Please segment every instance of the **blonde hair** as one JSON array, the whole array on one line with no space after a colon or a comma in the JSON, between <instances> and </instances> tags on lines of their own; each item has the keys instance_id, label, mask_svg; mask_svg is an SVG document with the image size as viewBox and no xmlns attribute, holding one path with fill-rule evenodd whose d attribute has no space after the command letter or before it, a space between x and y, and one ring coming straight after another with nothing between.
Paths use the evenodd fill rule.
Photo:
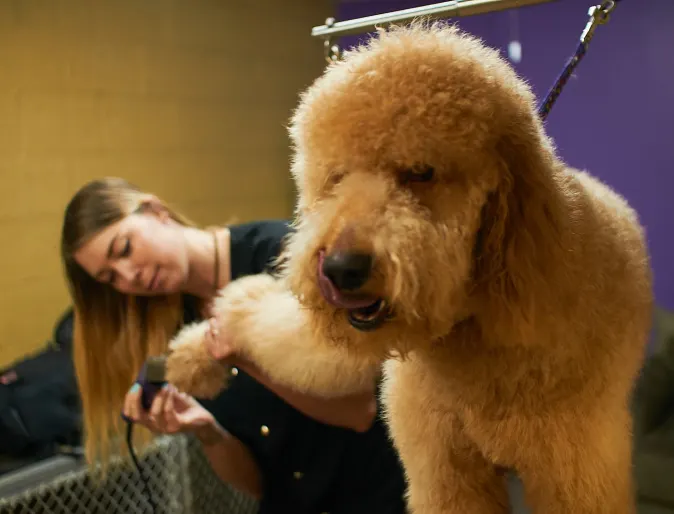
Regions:
<instances>
[{"instance_id":1,"label":"blonde hair","mask_svg":"<svg viewBox=\"0 0 674 514\"><path fill-rule=\"evenodd\" d=\"M89 182L79 190L67 205L62 229L61 252L68 284L74 305L74 364L82 402L86 457L89 464L99 463L104 471L113 455L126 453L121 436L124 426L120 417L124 398L146 358L165 352L169 340L182 321L182 295L147 297L121 294L108 285L95 281L74 259L73 254L91 238L105 228L142 208L145 195L138 187L120 178L106 178ZM194 226L189 220L167 207L170 217L184 226ZM149 431L141 431L138 443L147 442L152 439Z\"/></svg>"}]
</instances>

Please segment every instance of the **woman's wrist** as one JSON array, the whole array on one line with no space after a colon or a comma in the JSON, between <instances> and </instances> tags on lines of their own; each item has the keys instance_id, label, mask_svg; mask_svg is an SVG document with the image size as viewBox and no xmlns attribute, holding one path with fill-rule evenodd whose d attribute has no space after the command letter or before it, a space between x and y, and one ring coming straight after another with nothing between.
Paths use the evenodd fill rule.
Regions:
<instances>
[{"instance_id":1,"label":"woman's wrist","mask_svg":"<svg viewBox=\"0 0 674 514\"><path fill-rule=\"evenodd\" d=\"M220 443L224 438L224 431L214 419L210 422L193 430L195 436L203 446L211 446Z\"/></svg>"}]
</instances>

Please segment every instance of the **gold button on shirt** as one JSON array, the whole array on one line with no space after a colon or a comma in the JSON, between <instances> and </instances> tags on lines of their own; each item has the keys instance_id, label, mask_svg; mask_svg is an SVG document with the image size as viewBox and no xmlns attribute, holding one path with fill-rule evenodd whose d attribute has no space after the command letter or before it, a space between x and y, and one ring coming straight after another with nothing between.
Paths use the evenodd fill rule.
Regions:
<instances>
[{"instance_id":1,"label":"gold button on shirt","mask_svg":"<svg viewBox=\"0 0 674 514\"><path fill-rule=\"evenodd\" d=\"M262 436L266 436L265 437L269 435L270 431L269 427L266 425L262 425L260 428L260 432ZM230 371L231 375L235 377L236 376L237 376L239 372L238 368L234 367L232 367ZM297 477L295 478L299 478L301 477Z\"/></svg>"}]
</instances>

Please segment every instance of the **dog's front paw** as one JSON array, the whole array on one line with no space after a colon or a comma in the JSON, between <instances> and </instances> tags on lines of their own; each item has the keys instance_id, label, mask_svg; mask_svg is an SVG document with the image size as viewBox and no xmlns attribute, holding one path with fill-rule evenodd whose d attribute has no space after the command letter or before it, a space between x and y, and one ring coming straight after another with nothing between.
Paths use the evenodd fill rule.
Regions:
<instances>
[{"instance_id":1,"label":"dog's front paw","mask_svg":"<svg viewBox=\"0 0 674 514\"><path fill-rule=\"evenodd\" d=\"M218 395L226 385L228 376L226 367L221 364L210 355L206 342L207 332L210 326L206 321L186 326L173 338L169 345L169 353L166 365L166 378L169 383L175 386L178 390L198 398L211 399Z\"/></svg>"},{"instance_id":2,"label":"dog's front paw","mask_svg":"<svg viewBox=\"0 0 674 514\"><path fill-rule=\"evenodd\" d=\"M211 356L206 341L210 327L209 321L205 321L184 327L170 342L166 373L167 381L183 392L199 398L212 398L218 395L227 384L227 368ZM236 350L238 341L245 343L245 332L243 328L251 312L256 312L255 307L258 301L278 284L270 275L262 274L245 277L234 281L222 289L213 306L213 316L220 333L226 335L226 339L231 348Z\"/></svg>"}]
</instances>

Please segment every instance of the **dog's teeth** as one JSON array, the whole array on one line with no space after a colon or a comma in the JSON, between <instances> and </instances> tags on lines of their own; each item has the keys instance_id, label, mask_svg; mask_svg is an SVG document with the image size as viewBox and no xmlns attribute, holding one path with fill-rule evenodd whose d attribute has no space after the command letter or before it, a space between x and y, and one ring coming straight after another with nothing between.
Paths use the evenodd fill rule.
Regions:
<instances>
[{"instance_id":1,"label":"dog's teeth","mask_svg":"<svg viewBox=\"0 0 674 514\"><path fill-rule=\"evenodd\" d=\"M352 312L352 316L357 319L361 321L371 321L377 318L379 314L383 311L387 304L381 299L377 304L376 310L370 312L366 310L365 312L357 310Z\"/></svg>"}]
</instances>

